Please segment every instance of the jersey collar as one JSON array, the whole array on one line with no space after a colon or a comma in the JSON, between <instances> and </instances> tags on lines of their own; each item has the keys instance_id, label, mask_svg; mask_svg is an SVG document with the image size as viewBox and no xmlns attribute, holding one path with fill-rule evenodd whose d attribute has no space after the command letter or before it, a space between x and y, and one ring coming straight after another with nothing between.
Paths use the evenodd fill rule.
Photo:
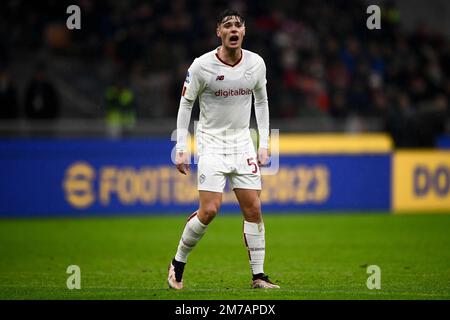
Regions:
<instances>
[{"instance_id":1,"label":"jersey collar","mask_svg":"<svg viewBox=\"0 0 450 320\"><path fill-rule=\"evenodd\" d=\"M235 67L237 65L242 61L244 53L244 52L241 48L241 55L240 59L233 64L230 64L224 61L220 58L218 54L218 49L220 48L219 46L216 50L216 51L215 55L218 60L222 63L226 65L231 67Z\"/></svg>"}]
</instances>

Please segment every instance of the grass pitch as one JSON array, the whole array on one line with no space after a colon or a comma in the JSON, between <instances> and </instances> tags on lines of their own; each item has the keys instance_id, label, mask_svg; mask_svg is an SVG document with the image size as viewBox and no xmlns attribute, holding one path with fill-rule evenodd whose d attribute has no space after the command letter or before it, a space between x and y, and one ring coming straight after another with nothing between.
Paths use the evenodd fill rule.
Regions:
<instances>
[{"instance_id":1,"label":"grass pitch","mask_svg":"<svg viewBox=\"0 0 450 320\"><path fill-rule=\"evenodd\" d=\"M186 218L178 216L115 218L51 219L0 220L0 299L242 299L450 299L450 215L426 215L400 216L381 214L317 214L283 215L266 213L264 218L266 227L266 256L265 271L281 286L280 290L250 290L250 269L242 235L242 218L238 215L219 215L209 227L207 233L192 253L186 266L184 279L185 289L180 292L167 289L166 281L168 264L175 252ZM81 269L81 290L68 290L66 286L67 275L66 270L69 265L78 265ZM366 286L368 265L378 265L381 269L381 290L369 290Z\"/></svg>"}]
</instances>

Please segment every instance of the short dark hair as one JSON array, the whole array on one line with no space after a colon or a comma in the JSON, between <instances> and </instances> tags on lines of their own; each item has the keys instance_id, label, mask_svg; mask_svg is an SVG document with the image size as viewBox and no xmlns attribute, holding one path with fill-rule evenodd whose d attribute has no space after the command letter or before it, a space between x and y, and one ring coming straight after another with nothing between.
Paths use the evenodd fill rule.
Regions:
<instances>
[{"instance_id":1,"label":"short dark hair","mask_svg":"<svg viewBox=\"0 0 450 320\"><path fill-rule=\"evenodd\" d=\"M217 20L217 24L218 26L222 23L223 23L225 18L228 17L234 16L239 18L239 20L243 23L245 23L245 19L244 18L238 11L230 9L226 9L218 16Z\"/></svg>"}]
</instances>

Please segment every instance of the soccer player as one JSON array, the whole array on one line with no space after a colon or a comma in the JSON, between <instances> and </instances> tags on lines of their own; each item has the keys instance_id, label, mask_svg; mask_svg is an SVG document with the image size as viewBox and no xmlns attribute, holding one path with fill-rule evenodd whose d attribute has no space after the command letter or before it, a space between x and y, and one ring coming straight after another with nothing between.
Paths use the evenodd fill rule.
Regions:
<instances>
[{"instance_id":1,"label":"soccer player","mask_svg":"<svg viewBox=\"0 0 450 320\"><path fill-rule=\"evenodd\" d=\"M265 254L265 230L262 218L260 197L261 185L260 167L268 164L269 132L269 113L266 86L266 69L264 60L258 55L241 47L246 32L244 17L234 10L226 10L218 17L216 33L221 40L221 46L195 59L189 69L182 91L177 120L176 168L183 174L188 174L190 160L187 137L192 107L199 96L200 116L196 131L198 158L198 174L199 208L188 219L181 237L176 254L169 266L168 284L170 288L183 289L183 272L189 254L205 233L207 228L220 209L223 191L227 177L237 198L244 217L243 226L243 234L253 276L252 281L252 288L280 288L269 280L263 269ZM252 95L254 96L254 105L260 140L257 154L252 142L249 127L251 113Z\"/></svg>"}]
</instances>

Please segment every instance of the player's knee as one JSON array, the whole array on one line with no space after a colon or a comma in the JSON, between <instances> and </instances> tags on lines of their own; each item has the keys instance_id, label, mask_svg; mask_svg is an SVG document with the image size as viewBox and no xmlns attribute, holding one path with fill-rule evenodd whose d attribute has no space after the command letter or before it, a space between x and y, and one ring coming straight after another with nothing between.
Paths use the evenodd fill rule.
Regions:
<instances>
[{"instance_id":1,"label":"player's knee","mask_svg":"<svg viewBox=\"0 0 450 320\"><path fill-rule=\"evenodd\" d=\"M217 205L213 204L206 206L199 211L199 218L203 223L208 224L212 221L218 212L219 208Z\"/></svg>"},{"instance_id":2,"label":"player's knee","mask_svg":"<svg viewBox=\"0 0 450 320\"><path fill-rule=\"evenodd\" d=\"M249 205L243 208L244 214L247 221L252 222L260 222L261 220L261 207L259 199L258 201L255 201Z\"/></svg>"}]
</instances>

